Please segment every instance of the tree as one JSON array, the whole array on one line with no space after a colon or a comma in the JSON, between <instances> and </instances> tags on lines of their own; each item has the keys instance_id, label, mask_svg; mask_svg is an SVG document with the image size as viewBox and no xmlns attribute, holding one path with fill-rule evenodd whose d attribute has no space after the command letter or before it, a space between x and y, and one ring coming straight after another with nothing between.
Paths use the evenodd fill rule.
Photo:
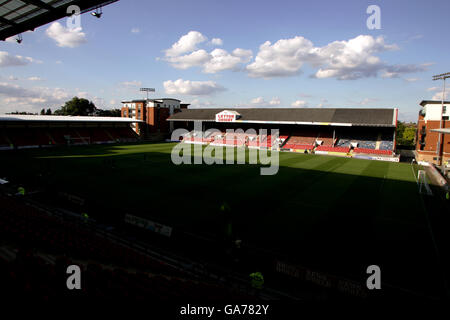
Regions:
<instances>
[{"instance_id":1,"label":"tree","mask_svg":"<svg viewBox=\"0 0 450 320\"><path fill-rule=\"evenodd\" d=\"M416 127L414 126L410 126L406 127L403 133L402 142L403 140L403 145L412 146L414 145L414 142L416 134Z\"/></svg>"},{"instance_id":2,"label":"tree","mask_svg":"<svg viewBox=\"0 0 450 320\"><path fill-rule=\"evenodd\" d=\"M6 114L17 115L38 115L38 113L24 112L15 111L15 112L6 113Z\"/></svg>"},{"instance_id":3,"label":"tree","mask_svg":"<svg viewBox=\"0 0 450 320\"><path fill-rule=\"evenodd\" d=\"M86 116L93 115L97 110L94 104L86 99L82 98L75 97L70 100L66 102L64 106L59 109L54 111L54 115L61 115L82 116Z\"/></svg>"},{"instance_id":4,"label":"tree","mask_svg":"<svg viewBox=\"0 0 450 320\"><path fill-rule=\"evenodd\" d=\"M45 114L48 115L52 115L52 112L50 108L48 108Z\"/></svg>"},{"instance_id":5,"label":"tree","mask_svg":"<svg viewBox=\"0 0 450 320\"><path fill-rule=\"evenodd\" d=\"M40 111L40 115L45 115L45 109L44 108Z\"/></svg>"},{"instance_id":6,"label":"tree","mask_svg":"<svg viewBox=\"0 0 450 320\"><path fill-rule=\"evenodd\" d=\"M396 135L397 145L408 146L414 146L414 142L416 134L416 124L414 123L404 123L400 121L397 124L397 125Z\"/></svg>"},{"instance_id":7,"label":"tree","mask_svg":"<svg viewBox=\"0 0 450 320\"><path fill-rule=\"evenodd\" d=\"M121 110L119 109L115 109L107 110L97 109L96 116L111 117L121 117Z\"/></svg>"}]
</instances>

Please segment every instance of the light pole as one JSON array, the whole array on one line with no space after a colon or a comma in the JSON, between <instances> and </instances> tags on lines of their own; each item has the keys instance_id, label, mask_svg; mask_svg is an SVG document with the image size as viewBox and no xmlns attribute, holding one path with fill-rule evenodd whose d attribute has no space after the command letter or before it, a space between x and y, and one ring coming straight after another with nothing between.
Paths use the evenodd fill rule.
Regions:
<instances>
[{"instance_id":1,"label":"light pole","mask_svg":"<svg viewBox=\"0 0 450 320\"><path fill-rule=\"evenodd\" d=\"M148 100L148 93L151 92L155 92L155 88L140 88L140 91L146 92L147 96L147 102Z\"/></svg>"},{"instance_id":2,"label":"light pole","mask_svg":"<svg viewBox=\"0 0 450 320\"><path fill-rule=\"evenodd\" d=\"M442 122L444 105L445 95L445 80L450 77L450 72L446 73L437 75L434 75L432 81L439 80L443 80L442 104L441 107L440 122L439 129L442 129ZM441 140L442 134L441 132L438 133L437 156L438 165L441 165Z\"/></svg>"}]
</instances>

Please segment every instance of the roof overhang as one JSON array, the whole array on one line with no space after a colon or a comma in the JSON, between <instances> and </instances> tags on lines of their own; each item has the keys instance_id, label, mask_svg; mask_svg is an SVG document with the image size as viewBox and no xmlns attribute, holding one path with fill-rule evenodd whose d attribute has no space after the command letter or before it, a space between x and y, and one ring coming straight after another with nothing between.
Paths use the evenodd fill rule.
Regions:
<instances>
[{"instance_id":1,"label":"roof overhang","mask_svg":"<svg viewBox=\"0 0 450 320\"><path fill-rule=\"evenodd\" d=\"M10 37L30 30L32 31L36 28L64 17L72 15L73 11L67 12L70 5L77 5L80 9L80 13L85 13L101 6L104 6L119 0L113 0L107 1L103 0L48 0L44 1L38 0L2 0L0 3L0 41Z\"/></svg>"},{"instance_id":2,"label":"roof overhang","mask_svg":"<svg viewBox=\"0 0 450 320\"><path fill-rule=\"evenodd\" d=\"M94 122L125 123L130 123L143 122L142 120L120 117L104 117L82 116L60 116L52 115L46 116L42 115L0 115L0 122L4 121L27 122L90 122Z\"/></svg>"},{"instance_id":3,"label":"roof overhang","mask_svg":"<svg viewBox=\"0 0 450 320\"><path fill-rule=\"evenodd\" d=\"M376 127L395 128L397 123L398 108L379 109L329 108L310 108L306 109L292 108L266 108L262 109L254 108L226 109L192 108L176 113L167 119L169 121L174 121L193 122L197 121L208 122L244 123L282 125L308 125L313 126L370 127ZM222 115L226 115L226 117L219 118Z\"/></svg>"},{"instance_id":4,"label":"roof overhang","mask_svg":"<svg viewBox=\"0 0 450 320\"><path fill-rule=\"evenodd\" d=\"M423 100L418 104L421 105L423 107L428 104L442 104L442 100ZM450 101L444 101L444 104L450 104Z\"/></svg>"},{"instance_id":5,"label":"roof overhang","mask_svg":"<svg viewBox=\"0 0 450 320\"><path fill-rule=\"evenodd\" d=\"M269 124L275 124L298 125L303 125L326 126L343 126L347 127L356 126L382 127L390 127L394 129L395 125L388 124L384 125L380 124L369 124L347 123L323 122L316 122L294 121L271 121L249 120L238 120L231 122L226 123L246 123ZM194 121L203 122L218 122L210 119L174 119L168 118L167 121L176 121L191 122L189 121L196 122Z\"/></svg>"}]
</instances>

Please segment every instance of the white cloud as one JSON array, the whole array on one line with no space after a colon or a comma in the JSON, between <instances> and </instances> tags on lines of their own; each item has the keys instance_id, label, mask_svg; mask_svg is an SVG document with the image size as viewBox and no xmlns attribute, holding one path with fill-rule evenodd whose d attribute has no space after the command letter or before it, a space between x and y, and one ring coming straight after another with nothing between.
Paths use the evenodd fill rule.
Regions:
<instances>
[{"instance_id":1,"label":"white cloud","mask_svg":"<svg viewBox=\"0 0 450 320\"><path fill-rule=\"evenodd\" d=\"M10 83L0 82L0 112L22 111L37 112L43 108L49 108L56 109L75 96L82 97L94 102L97 107L102 108L106 105L102 98L92 95L90 93L77 90L68 90L60 88L40 87L33 87L29 88Z\"/></svg>"},{"instance_id":2,"label":"white cloud","mask_svg":"<svg viewBox=\"0 0 450 320\"><path fill-rule=\"evenodd\" d=\"M219 38L214 38L211 40L211 44L217 46L222 46L223 44L223 40Z\"/></svg>"},{"instance_id":3,"label":"white cloud","mask_svg":"<svg viewBox=\"0 0 450 320\"><path fill-rule=\"evenodd\" d=\"M30 57L25 57L18 55L12 55L5 51L0 51L0 67L22 66L23 66L33 62L39 62Z\"/></svg>"},{"instance_id":4,"label":"white cloud","mask_svg":"<svg viewBox=\"0 0 450 320\"><path fill-rule=\"evenodd\" d=\"M231 54L223 49L215 49L209 53L203 49L197 50L189 54L173 57L165 58L174 67L178 69L186 69L197 66L203 67L203 72L208 73L215 73L227 70L233 70L235 71L240 69L240 64L248 62L251 58L252 51L236 48Z\"/></svg>"},{"instance_id":5,"label":"white cloud","mask_svg":"<svg viewBox=\"0 0 450 320\"><path fill-rule=\"evenodd\" d=\"M328 105L328 100L323 98L322 98L320 103L316 106L319 108L327 107L331 105L329 103Z\"/></svg>"},{"instance_id":6,"label":"white cloud","mask_svg":"<svg viewBox=\"0 0 450 320\"><path fill-rule=\"evenodd\" d=\"M191 52L197 50L197 45L207 40L207 38L198 31L191 31L182 36L177 42L173 44L171 48L165 51L167 57L175 57L187 52Z\"/></svg>"},{"instance_id":7,"label":"white cloud","mask_svg":"<svg viewBox=\"0 0 450 320\"><path fill-rule=\"evenodd\" d=\"M415 82L420 80L420 78L405 78L405 81L410 82Z\"/></svg>"},{"instance_id":8,"label":"white cloud","mask_svg":"<svg viewBox=\"0 0 450 320\"><path fill-rule=\"evenodd\" d=\"M204 73L215 73L226 70L232 70L236 71L240 69L241 64L249 62L252 57L252 51L239 48L237 48L231 53L223 49L215 49L208 53L206 50L197 48L197 45L207 40L207 38L198 31L190 31L188 34L184 35L169 49L165 50L165 56L163 59L171 64L174 68L181 69L187 69L193 67L202 67ZM214 37L211 43L216 45L223 44L222 40Z\"/></svg>"},{"instance_id":9,"label":"white cloud","mask_svg":"<svg viewBox=\"0 0 450 320\"><path fill-rule=\"evenodd\" d=\"M269 100L269 105L273 106L280 105L281 103L280 99L278 97L274 97L270 102Z\"/></svg>"},{"instance_id":10,"label":"white cloud","mask_svg":"<svg viewBox=\"0 0 450 320\"><path fill-rule=\"evenodd\" d=\"M171 64L174 67L178 69L187 69L194 66L201 66L207 62L211 59L211 57L205 50L201 49L202 50L198 50L186 55L171 57L167 59Z\"/></svg>"},{"instance_id":11,"label":"white cloud","mask_svg":"<svg viewBox=\"0 0 450 320\"><path fill-rule=\"evenodd\" d=\"M235 107L247 108L262 107L273 107L277 106L281 104L281 100L277 97L274 97L269 101L260 96L255 98L251 99L249 103L241 103L236 105Z\"/></svg>"},{"instance_id":12,"label":"white cloud","mask_svg":"<svg viewBox=\"0 0 450 320\"><path fill-rule=\"evenodd\" d=\"M314 54L314 47L311 41L302 37L298 36L290 39L282 39L273 44L269 41L267 41L260 46L255 61L247 66L247 70L251 77L259 77L266 78L290 76L299 74L303 63L307 61L309 56Z\"/></svg>"},{"instance_id":13,"label":"white cloud","mask_svg":"<svg viewBox=\"0 0 450 320\"><path fill-rule=\"evenodd\" d=\"M386 68L382 76L384 78L398 78L400 75L405 74L411 73L422 72L427 70L427 68L430 64L426 63L425 64L417 65L412 64L402 65L394 65L386 67Z\"/></svg>"},{"instance_id":14,"label":"white cloud","mask_svg":"<svg viewBox=\"0 0 450 320\"><path fill-rule=\"evenodd\" d=\"M221 49L215 49L210 53L211 59L204 64L203 71L206 73L215 73L226 70L238 70L241 64L247 62L251 59L252 50L246 50L238 48L233 51L232 55L225 50Z\"/></svg>"},{"instance_id":15,"label":"white cloud","mask_svg":"<svg viewBox=\"0 0 450 320\"><path fill-rule=\"evenodd\" d=\"M316 72L315 77L320 78L325 78L334 77L341 80L347 80L356 79L364 77L375 77L385 66L381 59L373 54L391 50L395 50L399 48L395 45L389 45L384 43L384 38L380 36L376 38L368 35L361 35L347 41L335 41L322 48L318 48L318 61L313 61L314 64L323 66Z\"/></svg>"},{"instance_id":16,"label":"white cloud","mask_svg":"<svg viewBox=\"0 0 450 320\"><path fill-rule=\"evenodd\" d=\"M361 100L349 100L350 103L355 105L364 106L371 104L380 100L376 98L365 98Z\"/></svg>"},{"instance_id":17,"label":"white cloud","mask_svg":"<svg viewBox=\"0 0 450 320\"><path fill-rule=\"evenodd\" d=\"M164 82L163 85L165 89L166 94L170 94L179 95L177 94L186 95L193 95L197 96L204 95L208 95L216 93L226 89L213 81L194 81L179 79L175 81L169 80Z\"/></svg>"},{"instance_id":18,"label":"white cloud","mask_svg":"<svg viewBox=\"0 0 450 320\"><path fill-rule=\"evenodd\" d=\"M87 42L85 33L82 32L82 28L69 29L63 26L58 22L53 22L50 26L46 31L47 36L56 41L57 45L60 47L67 47L72 48L80 46L82 44Z\"/></svg>"},{"instance_id":19,"label":"white cloud","mask_svg":"<svg viewBox=\"0 0 450 320\"><path fill-rule=\"evenodd\" d=\"M434 86L436 87L431 87L426 89L426 91L431 92L435 92L432 97L431 100L436 100L441 101L442 99L443 93L442 95L443 87ZM445 93L445 98L446 100L449 99L450 95L449 90L447 87Z\"/></svg>"},{"instance_id":20,"label":"white cloud","mask_svg":"<svg viewBox=\"0 0 450 320\"><path fill-rule=\"evenodd\" d=\"M370 104L374 102L376 102L380 99L370 98L364 98L363 100L359 101L358 105L359 104L360 105L364 105L362 106Z\"/></svg>"},{"instance_id":21,"label":"white cloud","mask_svg":"<svg viewBox=\"0 0 450 320\"><path fill-rule=\"evenodd\" d=\"M432 100L436 100L441 101L443 96L442 90L442 88L440 92L436 92L431 99ZM447 100L449 98L450 94L448 90L447 91L446 89L444 97L445 95L445 98L443 99Z\"/></svg>"},{"instance_id":22,"label":"white cloud","mask_svg":"<svg viewBox=\"0 0 450 320\"><path fill-rule=\"evenodd\" d=\"M212 108L216 107L216 104L208 100L205 100L195 99L190 102L189 108Z\"/></svg>"},{"instance_id":23,"label":"white cloud","mask_svg":"<svg viewBox=\"0 0 450 320\"><path fill-rule=\"evenodd\" d=\"M3 112L9 112L18 110L23 111L37 111L44 107L49 107L53 108L60 107L62 104L73 96L66 90L59 88L37 87L31 88L27 88L14 84L0 82L0 97L2 97L0 111Z\"/></svg>"},{"instance_id":24,"label":"white cloud","mask_svg":"<svg viewBox=\"0 0 450 320\"><path fill-rule=\"evenodd\" d=\"M134 80L132 81L125 81L120 83L121 86L128 87L140 87L142 86L142 82L140 81Z\"/></svg>"},{"instance_id":25,"label":"white cloud","mask_svg":"<svg viewBox=\"0 0 450 320\"><path fill-rule=\"evenodd\" d=\"M183 69L198 66L206 73L215 73L226 70L240 71L243 64L250 63L244 68L250 77L269 79L276 77L287 77L302 74L302 68L306 63L316 70L312 77L319 78L335 78L341 80L349 80L367 77L377 77L381 71L384 78L396 78L404 74L426 71L430 63L417 65L413 64L402 65L398 64L390 65L380 59L379 54L386 51L399 49L396 44L387 44L382 36L374 37L370 35L360 35L348 40L335 41L321 47L317 47L309 40L301 36L279 40L274 43L267 41L262 44L254 60L252 51L239 48L234 49L231 53L223 49L215 49L210 52L197 48L198 44L206 41L206 37L197 31L191 31L183 36L169 49L165 50L166 55L163 59L171 64L174 68ZM211 43L222 44L222 40L214 37Z\"/></svg>"},{"instance_id":26,"label":"white cloud","mask_svg":"<svg viewBox=\"0 0 450 320\"><path fill-rule=\"evenodd\" d=\"M232 53L234 56L239 57L243 60L241 61L246 63L249 62L252 58L252 54L253 54L252 50L243 49L239 48L236 48Z\"/></svg>"},{"instance_id":27,"label":"white cloud","mask_svg":"<svg viewBox=\"0 0 450 320\"><path fill-rule=\"evenodd\" d=\"M264 99L263 97L258 97L253 99L249 102L253 105L266 105L267 103Z\"/></svg>"},{"instance_id":28,"label":"white cloud","mask_svg":"<svg viewBox=\"0 0 450 320\"><path fill-rule=\"evenodd\" d=\"M42 81L43 79L39 77L35 76L31 76L33 77L28 77L27 80L32 81Z\"/></svg>"},{"instance_id":29,"label":"white cloud","mask_svg":"<svg viewBox=\"0 0 450 320\"><path fill-rule=\"evenodd\" d=\"M140 33L140 29L135 27L136 28L132 28L131 31L131 33L136 34Z\"/></svg>"},{"instance_id":30,"label":"white cloud","mask_svg":"<svg viewBox=\"0 0 450 320\"><path fill-rule=\"evenodd\" d=\"M307 104L307 102L303 100L298 100L294 101L291 105L293 107L305 107Z\"/></svg>"},{"instance_id":31,"label":"white cloud","mask_svg":"<svg viewBox=\"0 0 450 320\"><path fill-rule=\"evenodd\" d=\"M8 77L8 80L14 81L19 80L19 78L15 76L11 75Z\"/></svg>"},{"instance_id":32,"label":"white cloud","mask_svg":"<svg viewBox=\"0 0 450 320\"><path fill-rule=\"evenodd\" d=\"M304 64L307 63L314 68L319 68L313 77L320 78L336 78L342 80L346 80L377 76L380 71L384 70L392 77L400 74L424 71L425 65L418 66L412 65L395 65L391 66L387 65L375 54L390 50L398 49L397 45L386 44L381 36L375 38L369 35L360 35L347 41L335 41L322 47L317 47L309 40L300 36L288 39L282 39L272 44L269 40L262 44L253 62L246 67L249 76L268 79L275 77L285 77L299 75Z\"/></svg>"}]
</instances>

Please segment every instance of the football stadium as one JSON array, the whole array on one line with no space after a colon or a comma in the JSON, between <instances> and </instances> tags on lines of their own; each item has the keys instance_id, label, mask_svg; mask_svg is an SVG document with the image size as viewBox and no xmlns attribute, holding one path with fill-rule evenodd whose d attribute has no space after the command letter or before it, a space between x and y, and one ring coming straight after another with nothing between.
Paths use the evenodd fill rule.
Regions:
<instances>
[{"instance_id":1,"label":"football stadium","mask_svg":"<svg viewBox=\"0 0 450 320\"><path fill-rule=\"evenodd\" d=\"M365 287L366 268L375 261L384 271L382 285L389 296L439 299L445 292L440 253L430 224L431 212L441 212L439 201L432 204L419 193L418 174L420 166L399 161L394 149L396 109L355 110L337 109L307 110L298 114L286 112L290 122L302 122L298 124L284 123L283 112L271 121L272 110L241 109L235 121L221 121L223 112L237 115L238 111L203 109L187 109L168 117L178 126L187 121L186 133L176 142L149 143L140 140L129 123L137 119L121 118L5 115L0 119L3 140L1 161L3 179L11 182L4 185L2 233L15 244L45 252L34 256L27 251L25 259L36 259L38 264L62 254L68 259L96 259L128 264L129 254L143 270L147 270L165 275L179 274L189 279L174 281L173 286L183 286L192 276L205 277L204 273L225 278L231 272L237 283L235 290L243 290L242 296L251 294L245 288L245 275L257 269L265 275L267 286L274 285L274 292L267 292L268 298L286 297L317 299L324 296L347 296L361 299L374 296ZM245 152L246 160L244 164L174 164L170 158L174 147L180 144L193 150L196 141L201 149L212 145L216 148ZM279 169L276 175L260 176L261 163L248 162L253 146L279 155ZM237 133L234 127L243 125L282 129L277 137ZM190 128L201 119L206 127L221 127L213 137ZM24 198L7 197L19 187L26 189ZM128 244L116 252L116 237ZM168 291L167 296L182 297L184 293ZM229 294L222 283L216 280L222 287L222 298ZM191 283L186 292L195 292L198 288ZM106 282L113 275L103 270ZM159 276L148 281L169 281ZM100 275L102 264L93 267ZM140 294L161 294L156 290ZM97 243L99 230L104 239ZM114 294L104 288L103 294ZM225 151L221 155L225 158L230 154ZM131 296L137 293L130 289Z\"/></svg>"},{"instance_id":2,"label":"football stadium","mask_svg":"<svg viewBox=\"0 0 450 320\"><path fill-rule=\"evenodd\" d=\"M449 299L448 265L448 230L450 209L448 179L438 165L416 159L417 153L402 150L399 140L399 109L395 107L227 107L190 107L174 94L174 98L148 99L124 99L117 116L52 114L0 113L0 284L10 298L52 302L62 299L139 301L175 303L175 313L181 314L179 306L191 303L201 306L209 304L266 305L283 302L341 301L362 302L406 301L445 302ZM60 8L72 4L81 6L81 11L102 14L101 7L116 1L44 1L25 1L22 8L17 1L0 2L0 39L10 37L66 16ZM449 144L444 131L438 143ZM26 17L14 22L14 12ZM419 121L424 117L418 106ZM194 307L189 314L200 314ZM439 120L447 121L442 112Z\"/></svg>"}]
</instances>

